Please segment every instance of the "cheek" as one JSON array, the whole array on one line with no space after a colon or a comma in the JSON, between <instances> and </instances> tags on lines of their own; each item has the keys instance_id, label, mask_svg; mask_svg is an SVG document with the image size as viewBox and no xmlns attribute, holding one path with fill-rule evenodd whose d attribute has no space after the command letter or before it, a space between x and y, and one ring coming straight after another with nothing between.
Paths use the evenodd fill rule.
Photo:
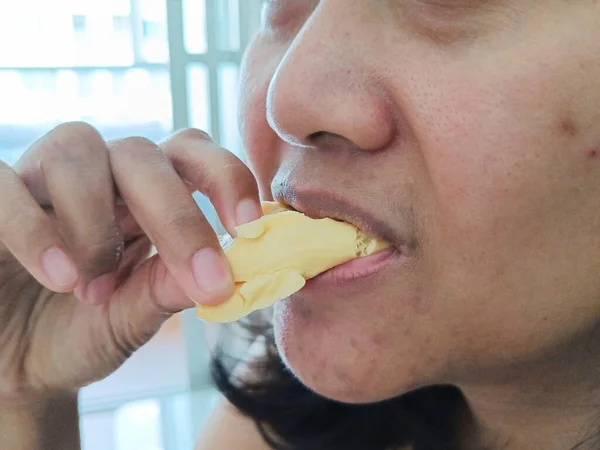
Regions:
<instances>
[{"instance_id":1,"label":"cheek","mask_svg":"<svg viewBox=\"0 0 600 450\"><path fill-rule=\"evenodd\" d=\"M561 200L574 201L578 190L597 185L590 163L600 140L600 111L597 106L600 102L600 64L597 56L600 49L597 31L581 34L582 43L575 48L562 43L560 26L556 37L550 38L534 31L522 38L524 42L532 42L530 58L524 58L518 47L501 50L489 57L457 64L446 60L442 63L446 69L442 74L431 73L425 88L413 88L422 96L413 100L423 134L423 153L441 207L447 206L471 221L501 220L516 215L525 223L543 213L550 214L562 207ZM565 35L563 41L569 42L570 35Z\"/></svg>"},{"instance_id":2,"label":"cheek","mask_svg":"<svg viewBox=\"0 0 600 450\"><path fill-rule=\"evenodd\" d=\"M435 219L430 221L435 229L430 233L435 239L427 249L440 283L467 299L478 299L473 306L492 322L500 302L528 297L533 280L522 277L532 267L538 267L539 271L560 280L569 273L558 273L559 269L551 256L554 252L565 255L569 246L564 239L575 222L589 223L591 218L582 212L578 218L572 215L572 205L579 204L583 211L591 211L584 207L589 200L579 194L591 181L587 172L580 141L562 135L559 128L561 105L543 90L528 89L527 95L522 94L530 80L519 81L492 79L494 83L482 85L475 80L447 85L449 89L438 96L443 117L422 141L422 149L431 183ZM541 284L535 288L540 292L549 291ZM565 242L565 250L561 249L557 242Z\"/></svg>"},{"instance_id":3,"label":"cheek","mask_svg":"<svg viewBox=\"0 0 600 450\"><path fill-rule=\"evenodd\" d=\"M321 395L339 401L355 403L393 396L388 392L382 393L396 380L383 380L381 374L387 370L381 359L382 355L390 355L389 337L379 330L366 326L369 322L362 319L346 317L342 314L332 315L314 312L299 297L276 303L274 325L278 349L286 364L303 383Z\"/></svg>"},{"instance_id":4,"label":"cheek","mask_svg":"<svg viewBox=\"0 0 600 450\"><path fill-rule=\"evenodd\" d=\"M299 293L289 299L276 303L274 317L274 328L278 349L287 366L307 386L321 395L341 402L358 403L380 401L423 386L423 384L444 378L443 373L447 352L441 347L436 331L423 325L423 317L432 314L425 311L418 313L401 305L401 297L415 295L410 288L403 294L402 287L407 283L400 283L393 289L397 295L384 291L373 292L367 297L359 297L348 304L347 299L339 298L332 302L327 299L317 303L305 301Z\"/></svg>"},{"instance_id":5,"label":"cheek","mask_svg":"<svg viewBox=\"0 0 600 450\"><path fill-rule=\"evenodd\" d=\"M259 36L252 44L247 51L241 71L241 80L239 105L239 122L243 145L248 157L248 161L259 183L261 195L264 199L270 199L270 182L279 166L280 156L277 150L279 139L267 123L266 112L266 99L269 85L280 59L280 52L272 46L265 44Z\"/></svg>"},{"instance_id":6,"label":"cheek","mask_svg":"<svg viewBox=\"0 0 600 450\"><path fill-rule=\"evenodd\" d=\"M538 80L536 87L531 87L533 80L523 76L521 80L494 79L490 76L485 84L473 79L452 83L447 80L443 91L435 94L438 104L434 107L422 109L421 128L427 131L420 137L424 162L431 181L432 194L441 217L463 229L473 227L489 234L489 227L496 229L516 224L522 231L539 222L539 218L548 219L560 209L562 201L574 201L573 197L565 198L566 192L574 193L591 180L586 166L588 137L573 135L574 128L588 120L585 113L566 112L560 97L547 94L556 91L552 86L566 84L558 80Z\"/></svg>"},{"instance_id":7,"label":"cheek","mask_svg":"<svg viewBox=\"0 0 600 450\"><path fill-rule=\"evenodd\" d=\"M446 315L456 317L457 328L468 329L475 338L464 347L473 351L470 356L483 366L503 354L514 360L532 358L577 330L586 329L588 318L597 314L582 314L575 309L565 311L564 298L577 303L580 310L597 309L600 236L597 231L600 227L600 185L597 181L600 169L593 154L600 132L598 128L600 93L598 82L600 69L594 77L569 69L580 65L567 56L558 54L552 68L542 73L534 67L504 65L504 70L495 73L474 67L469 75L447 70L445 79L430 80L429 100L420 102L416 122L423 131L419 138L422 154L430 180L431 198L427 199L435 210L431 234L434 240L426 250L435 267L434 284L437 296L448 296ZM469 305L458 315L453 305ZM551 63L553 56L538 55Z\"/></svg>"},{"instance_id":8,"label":"cheek","mask_svg":"<svg viewBox=\"0 0 600 450\"><path fill-rule=\"evenodd\" d=\"M242 93L240 101L240 121L242 141L247 157L248 163L258 181L261 197L265 199L265 195L269 195L270 182L278 166L278 159L274 150L276 137L266 122L265 101L265 90L258 86L248 86L251 81L247 81L242 87Z\"/></svg>"}]
</instances>

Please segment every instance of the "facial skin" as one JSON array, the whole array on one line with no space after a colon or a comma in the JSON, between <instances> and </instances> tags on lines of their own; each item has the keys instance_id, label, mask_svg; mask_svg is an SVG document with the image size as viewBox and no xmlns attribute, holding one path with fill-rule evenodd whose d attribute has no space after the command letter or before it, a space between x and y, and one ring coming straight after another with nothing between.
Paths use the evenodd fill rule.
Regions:
<instances>
[{"instance_id":1,"label":"facial skin","mask_svg":"<svg viewBox=\"0 0 600 450\"><path fill-rule=\"evenodd\" d=\"M273 0L265 6L263 26L245 58L240 116L244 141L264 198L279 198L318 215L337 215L349 204L369 214L390 228L402 257L376 275L316 296L300 293L276 306L274 322L279 349L293 372L312 389L325 396L348 402L369 402L388 398L434 383L454 383L465 392L483 440L512 443L509 448L567 448L587 432L597 398L600 303L600 2L589 0ZM553 420L562 424L561 439L542 440L560 430Z\"/></svg>"}]
</instances>

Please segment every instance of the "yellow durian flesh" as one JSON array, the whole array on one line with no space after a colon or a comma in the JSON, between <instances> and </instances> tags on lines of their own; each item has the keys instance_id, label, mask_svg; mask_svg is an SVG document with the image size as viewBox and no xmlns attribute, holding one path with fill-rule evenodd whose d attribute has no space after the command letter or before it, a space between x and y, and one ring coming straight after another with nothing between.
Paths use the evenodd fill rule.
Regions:
<instances>
[{"instance_id":1,"label":"yellow durian flesh","mask_svg":"<svg viewBox=\"0 0 600 450\"><path fill-rule=\"evenodd\" d=\"M361 256L366 256L388 247L389 243L367 236L351 224L327 218L321 219L314 219L274 202L264 202L262 206L265 215L259 219L236 228L237 236L233 239L222 239L223 248L231 266L235 284L235 291L231 298L216 306L197 305L196 311L199 318L212 322L230 322L238 320L256 310L265 308L301 289L307 280L331 268Z\"/></svg>"}]
</instances>

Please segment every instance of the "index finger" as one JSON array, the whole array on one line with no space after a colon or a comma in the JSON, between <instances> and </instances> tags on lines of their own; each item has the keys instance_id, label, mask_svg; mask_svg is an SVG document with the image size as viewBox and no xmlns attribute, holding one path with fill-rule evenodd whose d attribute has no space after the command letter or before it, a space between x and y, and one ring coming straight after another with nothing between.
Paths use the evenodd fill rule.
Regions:
<instances>
[{"instance_id":1,"label":"index finger","mask_svg":"<svg viewBox=\"0 0 600 450\"><path fill-rule=\"evenodd\" d=\"M262 216L257 183L255 178L249 168L232 153L220 147L204 131L193 129L187 129L177 133L162 143L161 147L169 158L173 166L182 179L193 186L209 198L226 230L234 236L236 226L258 219Z\"/></svg>"}]
</instances>

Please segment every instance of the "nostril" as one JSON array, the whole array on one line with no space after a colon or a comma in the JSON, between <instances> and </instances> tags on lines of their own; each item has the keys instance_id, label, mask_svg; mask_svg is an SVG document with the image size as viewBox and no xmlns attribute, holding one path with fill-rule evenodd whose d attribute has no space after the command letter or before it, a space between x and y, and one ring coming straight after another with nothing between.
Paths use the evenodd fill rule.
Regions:
<instances>
[{"instance_id":1,"label":"nostril","mask_svg":"<svg viewBox=\"0 0 600 450\"><path fill-rule=\"evenodd\" d=\"M319 131L308 136L305 141L308 146L316 149L325 150L361 151L360 146L343 136L335 133L324 131Z\"/></svg>"},{"instance_id":2,"label":"nostril","mask_svg":"<svg viewBox=\"0 0 600 450\"><path fill-rule=\"evenodd\" d=\"M322 140L327 134L327 132L323 131L317 131L319 132L312 133L312 134L308 136L307 141L310 143L316 143Z\"/></svg>"}]
</instances>

